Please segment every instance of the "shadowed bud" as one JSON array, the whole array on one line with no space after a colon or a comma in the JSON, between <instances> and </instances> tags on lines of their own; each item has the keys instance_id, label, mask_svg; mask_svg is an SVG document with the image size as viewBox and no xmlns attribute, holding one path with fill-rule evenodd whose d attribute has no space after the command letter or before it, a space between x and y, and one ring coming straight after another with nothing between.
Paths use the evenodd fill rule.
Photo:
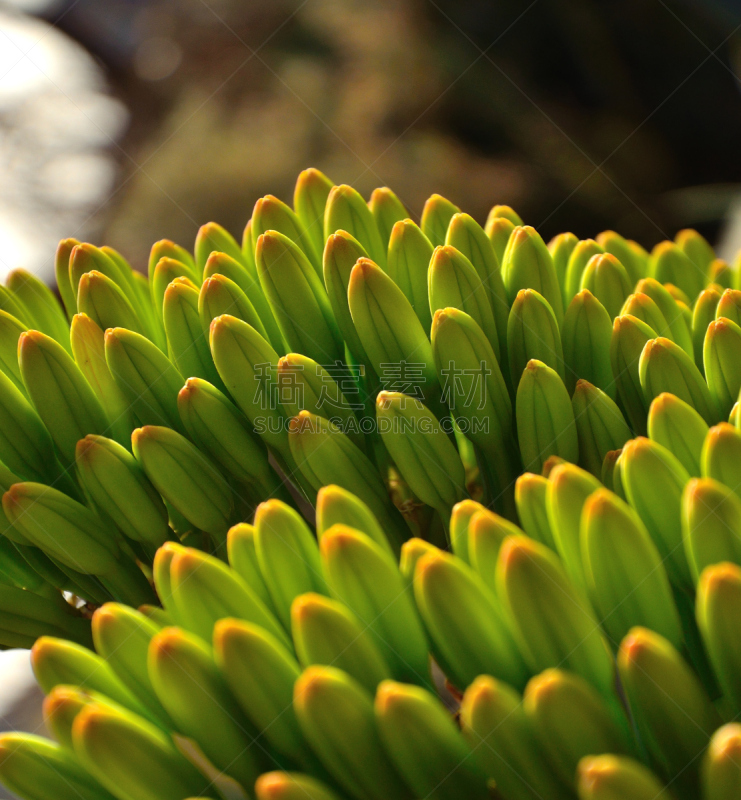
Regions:
<instances>
[{"instance_id":1,"label":"shadowed bud","mask_svg":"<svg viewBox=\"0 0 741 800\"><path fill-rule=\"evenodd\" d=\"M565 366L565 383L568 391L572 395L577 379L583 378L604 391L614 399L616 390L610 359L610 350L613 328L609 314L593 294L587 290L582 290L575 295L568 306L564 318L561 333Z\"/></svg>"},{"instance_id":2,"label":"shadowed bud","mask_svg":"<svg viewBox=\"0 0 741 800\"><path fill-rule=\"evenodd\" d=\"M342 800L331 789L312 776L303 774L274 771L261 775L255 785L255 792L257 800Z\"/></svg>"},{"instance_id":3,"label":"shadowed bud","mask_svg":"<svg viewBox=\"0 0 741 800\"><path fill-rule=\"evenodd\" d=\"M228 561L230 566L247 584L271 612L275 613L270 594L261 571L257 557L255 541L255 529L253 525L246 523L238 523L229 530L227 540Z\"/></svg>"},{"instance_id":4,"label":"shadowed bud","mask_svg":"<svg viewBox=\"0 0 741 800\"><path fill-rule=\"evenodd\" d=\"M269 336L267 330L252 303L240 286L228 277L218 273L205 278L196 300L196 310L201 329L207 340L212 320L223 314L228 314L246 322L267 340ZM181 370L184 375L192 375L196 373Z\"/></svg>"},{"instance_id":5,"label":"shadowed bud","mask_svg":"<svg viewBox=\"0 0 741 800\"><path fill-rule=\"evenodd\" d=\"M440 552L440 548L420 538L414 537L405 542L402 546L399 564L399 571L406 581L411 585L418 561L427 554Z\"/></svg>"},{"instance_id":6,"label":"shadowed bud","mask_svg":"<svg viewBox=\"0 0 741 800\"><path fill-rule=\"evenodd\" d=\"M470 499L464 499L458 503L453 507L450 519L450 531L451 547L454 554L465 562L470 563L468 555L468 534L470 522L474 515L481 511L486 510L482 504Z\"/></svg>"},{"instance_id":7,"label":"shadowed bud","mask_svg":"<svg viewBox=\"0 0 741 800\"><path fill-rule=\"evenodd\" d=\"M708 388L722 418L727 418L738 397L741 386L741 327L729 319L721 317L710 323L706 333L703 351L704 370Z\"/></svg>"},{"instance_id":8,"label":"shadowed bud","mask_svg":"<svg viewBox=\"0 0 741 800\"><path fill-rule=\"evenodd\" d=\"M251 231L252 240L255 244L261 235L269 231L275 231L284 235L296 244L303 252L309 260L317 273L321 274L321 255L323 248L317 247L316 243L306 231L301 221L295 212L286 204L273 195L268 195L256 201L253 211Z\"/></svg>"},{"instance_id":9,"label":"shadowed bud","mask_svg":"<svg viewBox=\"0 0 741 800\"><path fill-rule=\"evenodd\" d=\"M666 287L653 278L644 278L638 282L634 289L634 293L642 293L648 295L655 303L661 312L669 328L670 335L656 330L656 334L666 336L680 346L688 355L693 356L694 352L690 327L692 325L686 322L681 309L677 302Z\"/></svg>"},{"instance_id":10,"label":"shadowed bud","mask_svg":"<svg viewBox=\"0 0 741 800\"><path fill-rule=\"evenodd\" d=\"M629 758L611 755L590 756L583 758L579 764L577 774L577 787L579 800L621 800L626 797L635 800L672 800L673 796L652 772L640 763Z\"/></svg>"},{"instance_id":11,"label":"shadowed bud","mask_svg":"<svg viewBox=\"0 0 741 800\"><path fill-rule=\"evenodd\" d=\"M609 351L612 372L617 390L617 396L632 429L639 434L645 434L648 405L640 382L639 371L640 356L646 343L655 337L656 332L638 318L628 315L621 315L614 319Z\"/></svg>"},{"instance_id":12,"label":"shadowed bud","mask_svg":"<svg viewBox=\"0 0 741 800\"><path fill-rule=\"evenodd\" d=\"M637 292L628 296L620 311L620 315L630 315L641 320L659 335L673 340L671 330L661 311L652 298L648 295L642 292Z\"/></svg>"},{"instance_id":13,"label":"shadowed bud","mask_svg":"<svg viewBox=\"0 0 741 800\"><path fill-rule=\"evenodd\" d=\"M36 277L24 269L14 269L7 275L6 285L30 315L34 327L52 338L69 351L70 347L68 322L65 314L57 299L49 288Z\"/></svg>"},{"instance_id":14,"label":"shadowed bud","mask_svg":"<svg viewBox=\"0 0 741 800\"><path fill-rule=\"evenodd\" d=\"M709 800L732 800L737 797L741 784L741 726L737 723L730 723L723 726L716 731L711 739L703 761L702 774L703 797Z\"/></svg>"},{"instance_id":15,"label":"shadowed bud","mask_svg":"<svg viewBox=\"0 0 741 800\"><path fill-rule=\"evenodd\" d=\"M76 286L73 288L70 279L69 263L72 250L81 243L73 238L67 238L60 241L57 247L55 258L55 270L56 282L67 316L70 320L77 311Z\"/></svg>"},{"instance_id":16,"label":"shadowed bud","mask_svg":"<svg viewBox=\"0 0 741 800\"><path fill-rule=\"evenodd\" d=\"M307 235L311 238L317 253L322 253L326 236L323 231L325 208L329 193L333 185L332 181L320 171L314 168L308 168L299 174L294 190L293 203L295 211Z\"/></svg>"},{"instance_id":17,"label":"shadowed bud","mask_svg":"<svg viewBox=\"0 0 741 800\"><path fill-rule=\"evenodd\" d=\"M570 255L568 260L564 277L562 293L564 304L568 305L580 289L583 274L591 258L605 252L602 246L592 239L585 239L577 242Z\"/></svg>"},{"instance_id":18,"label":"shadowed bud","mask_svg":"<svg viewBox=\"0 0 741 800\"><path fill-rule=\"evenodd\" d=\"M611 318L618 315L630 292L631 284L624 266L615 256L607 253L592 256L582 274L579 288L589 290L604 306Z\"/></svg>"},{"instance_id":19,"label":"shadowed bud","mask_svg":"<svg viewBox=\"0 0 741 800\"><path fill-rule=\"evenodd\" d=\"M433 251L433 246L416 223L409 219L403 219L395 224L391 232L388 250L388 260L386 272L402 291L410 303L424 330L429 332L431 324L430 303L428 295L427 273Z\"/></svg>"},{"instance_id":20,"label":"shadowed bud","mask_svg":"<svg viewBox=\"0 0 741 800\"><path fill-rule=\"evenodd\" d=\"M723 422L710 429L704 441L701 456L701 473L703 477L713 478L729 487L741 498L741 432L731 424Z\"/></svg>"},{"instance_id":21,"label":"shadowed bud","mask_svg":"<svg viewBox=\"0 0 741 800\"><path fill-rule=\"evenodd\" d=\"M579 444L579 460L581 465L597 477L601 477L602 465L607 453L620 448L631 436L631 432L618 406L610 396L585 380L579 379L572 398L572 404Z\"/></svg>"},{"instance_id":22,"label":"shadowed bud","mask_svg":"<svg viewBox=\"0 0 741 800\"><path fill-rule=\"evenodd\" d=\"M515 487L515 498L520 524L528 536L555 551L555 544L548 517L546 505L546 494L549 481L545 477L527 472L518 477Z\"/></svg>"},{"instance_id":23,"label":"shadowed bud","mask_svg":"<svg viewBox=\"0 0 741 800\"><path fill-rule=\"evenodd\" d=\"M336 185L331 188L327 199L324 217L324 237L325 241L333 234L340 230L345 231L355 238L367 252L369 257L383 269L386 264L386 249L378 227L371 211L361 195L350 185Z\"/></svg>"},{"instance_id":24,"label":"shadowed bud","mask_svg":"<svg viewBox=\"0 0 741 800\"><path fill-rule=\"evenodd\" d=\"M727 289L723 292L716 308L715 318L724 317L734 322L738 325L741 325L741 290L737 288L733 289Z\"/></svg>"},{"instance_id":25,"label":"shadowed bud","mask_svg":"<svg viewBox=\"0 0 741 800\"><path fill-rule=\"evenodd\" d=\"M721 259L714 259L708 268L707 279L708 284L715 284L723 289L732 288L734 279L734 271L727 262Z\"/></svg>"},{"instance_id":26,"label":"shadowed bud","mask_svg":"<svg viewBox=\"0 0 741 800\"><path fill-rule=\"evenodd\" d=\"M717 287L709 286L700 293L694 306L692 322L692 337L695 362L704 376L703 350L707 329L711 322L715 319L716 311L721 295Z\"/></svg>"},{"instance_id":27,"label":"shadowed bud","mask_svg":"<svg viewBox=\"0 0 741 800\"><path fill-rule=\"evenodd\" d=\"M606 253L614 255L624 267L628 275L630 285L634 286L641 278L645 277L647 265L644 257L632 247L630 242L614 231L606 230L597 235L596 240L604 249Z\"/></svg>"},{"instance_id":28,"label":"shadowed bud","mask_svg":"<svg viewBox=\"0 0 741 800\"><path fill-rule=\"evenodd\" d=\"M703 236L694 229L683 229L678 232L675 237L675 242L699 271L703 274L706 274L709 266L715 257L714 250Z\"/></svg>"},{"instance_id":29,"label":"shadowed bud","mask_svg":"<svg viewBox=\"0 0 741 800\"><path fill-rule=\"evenodd\" d=\"M673 394L662 393L653 400L649 409L648 422L649 437L673 453L692 477L699 477L701 473L701 452L709 429L707 424L695 409Z\"/></svg>"},{"instance_id":30,"label":"shadowed bud","mask_svg":"<svg viewBox=\"0 0 741 800\"><path fill-rule=\"evenodd\" d=\"M650 275L661 283L672 283L681 289L693 302L704 286L704 280L708 264L696 265L677 244L669 241L663 241L656 245L651 252L649 271Z\"/></svg>"},{"instance_id":31,"label":"shadowed bud","mask_svg":"<svg viewBox=\"0 0 741 800\"><path fill-rule=\"evenodd\" d=\"M398 541L389 538L367 505L357 496L337 485L327 485L320 488L317 495L316 512L316 524L317 536L320 540L322 535L335 524L340 523L360 531L368 536L378 545L394 553L398 553Z\"/></svg>"},{"instance_id":32,"label":"shadowed bud","mask_svg":"<svg viewBox=\"0 0 741 800\"><path fill-rule=\"evenodd\" d=\"M490 217L487 220L485 227L485 232L492 243L498 262L501 266L508 241L515 225L512 221L504 217Z\"/></svg>"},{"instance_id":33,"label":"shadowed bud","mask_svg":"<svg viewBox=\"0 0 741 800\"><path fill-rule=\"evenodd\" d=\"M578 237L574 234L570 232L565 232L557 235L550 240L547 245L552 257L557 278L558 283L562 290L563 296L569 258L579 241ZM564 298L564 305L568 305L565 296Z\"/></svg>"},{"instance_id":34,"label":"shadowed bud","mask_svg":"<svg viewBox=\"0 0 741 800\"><path fill-rule=\"evenodd\" d=\"M563 381L565 380L563 351L557 321L549 304L539 293L531 289L523 289L518 292L509 314L506 341L512 385L517 388L527 363L532 359L537 359L556 371Z\"/></svg>"},{"instance_id":35,"label":"shadowed bud","mask_svg":"<svg viewBox=\"0 0 741 800\"><path fill-rule=\"evenodd\" d=\"M460 209L450 201L438 194L433 194L426 201L422 212L420 224L422 230L433 246L437 247L444 244L450 221L455 214L460 213Z\"/></svg>"},{"instance_id":36,"label":"shadowed bud","mask_svg":"<svg viewBox=\"0 0 741 800\"><path fill-rule=\"evenodd\" d=\"M409 215L403 204L392 190L387 187L379 187L372 191L368 204L380 234L383 246L388 249L392 230L397 222L407 219Z\"/></svg>"}]
</instances>

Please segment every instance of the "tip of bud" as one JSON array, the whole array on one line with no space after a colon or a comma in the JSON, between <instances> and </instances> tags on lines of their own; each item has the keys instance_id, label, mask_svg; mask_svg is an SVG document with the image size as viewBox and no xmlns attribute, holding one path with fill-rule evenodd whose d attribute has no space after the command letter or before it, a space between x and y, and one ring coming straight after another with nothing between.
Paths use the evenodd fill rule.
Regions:
<instances>
[{"instance_id":1,"label":"tip of bud","mask_svg":"<svg viewBox=\"0 0 741 800\"><path fill-rule=\"evenodd\" d=\"M151 641L149 651L152 657L160 659L176 657L180 645L183 639L183 633L178 627L165 628L157 633Z\"/></svg>"},{"instance_id":2,"label":"tip of bud","mask_svg":"<svg viewBox=\"0 0 741 800\"><path fill-rule=\"evenodd\" d=\"M314 592L307 592L294 598L291 607L291 617L293 622L298 623L302 623L312 618L317 612L321 613L326 606L327 602L326 598Z\"/></svg>"},{"instance_id":3,"label":"tip of bud","mask_svg":"<svg viewBox=\"0 0 741 800\"><path fill-rule=\"evenodd\" d=\"M712 592L713 594L722 593L727 589L731 589L735 592L741 584L741 567L730 562L721 562L709 566L704 569L700 577L699 586L702 586L703 593Z\"/></svg>"},{"instance_id":4,"label":"tip of bud","mask_svg":"<svg viewBox=\"0 0 741 800\"><path fill-rule=\"evenodd\" d=\"M534 542L525 536L510 536L505 539L502 545L499 556L501 564L505 570L509 571L532 560L537 553L536 547Z\"/></svg>"},{"instance_id":5,"label":"tip of bud","mask_svg":"<svg viewBox=\"0 0 741 800\"><path fill-rule=\"evenodd\" d=\"M622 641L620 647L620 652L622 656L622 660L627 663L637 663L641 661L644 654L652 649L652 638L654 634L646 628L638 627L633 627Z\"/></svg>"},{"instance_id":6,"label":"tip of bud","mask_svg":"<svg viewBox=\"0 0 741 800\"><path fill-rule=\"evenodd\" d=\"M404 685L392 680L384 680L379 685L376 692L375 705L378 712L382 714L386 714L393 711L395 706L404 700L405 696L405 689Z\"/></svg>"}]
</instances>

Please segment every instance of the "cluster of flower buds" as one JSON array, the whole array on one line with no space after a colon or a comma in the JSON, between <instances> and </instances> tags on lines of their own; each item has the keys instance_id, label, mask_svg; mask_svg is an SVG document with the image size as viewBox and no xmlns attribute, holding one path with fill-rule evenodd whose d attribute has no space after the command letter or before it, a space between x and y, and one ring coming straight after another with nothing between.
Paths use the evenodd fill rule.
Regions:
<instances>
[{"instance_id":1,"label":"cluster of flower buds","mask_svg":"<svg viewBox=\"0 0 741 800\"><path fill-rule=\"evenodd\" d=\"M193 253L165 239L152 246L147 280L113 249L65 239L57 249L56 274L61 301L29 273L14 271L0 294L0 646L32 648L52 740L16 733L0 736L0 781L25 800L182 800L199 797L269 800L570 800L738 800L741 789L741 583L741 279L697 232L688 230L648 251L611 230L587 241L562 233L548 244L508 206L494 206L484 227L439 194L427 200L418 226L390 189L375 189L369 201L312 168L299 175L292 208L271 195L257 201L240 245L215 222L199 229Z\"/></svg>"}]
</instances>

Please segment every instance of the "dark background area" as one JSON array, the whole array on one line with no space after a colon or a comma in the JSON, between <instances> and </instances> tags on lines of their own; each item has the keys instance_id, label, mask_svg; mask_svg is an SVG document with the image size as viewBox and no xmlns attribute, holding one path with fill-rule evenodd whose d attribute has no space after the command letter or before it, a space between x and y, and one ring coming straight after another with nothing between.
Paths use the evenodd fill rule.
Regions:
<instances>
[{"instance_id":1,"label":"dark background area","mask_svg":"<svg viewBox=\"0 0 741 800\"><path fill-rule=\"evenodd\" d=\"M199 224L214 218L239 236L257 197L270 192L290 202L295 175L309 164L321 168L336 182L350 182L367 197L374 186L391 185L416 218L428 194L440 192L482 221L492 203L509 203L547 238L568 229L583 238L612 227L649 247L689 225L715 240L741 185L741 30L741 5L736 1L646 0L365 0L274 0L265 3L230 0L77 0L53 4L42 16L84 45L103 66L112 92L130 112L128 130L110 151L120 167L112 196L96 216L100 236L141 264L152 241L166 236L190 245Z\"/></svg>"}]
</instances>

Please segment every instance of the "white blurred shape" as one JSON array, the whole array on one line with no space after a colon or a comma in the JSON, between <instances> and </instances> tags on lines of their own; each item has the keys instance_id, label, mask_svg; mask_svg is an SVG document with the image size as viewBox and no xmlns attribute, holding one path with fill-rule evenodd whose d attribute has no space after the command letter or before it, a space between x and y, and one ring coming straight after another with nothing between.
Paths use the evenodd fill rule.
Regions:
<instances>
[{"instance_id":1,"label":"white blurred shape","mask_svg":"<svg viewBox=\"0 0 741 800\"><path fill-rule=\"evenodd\" d=\"M75 153L61 155L47 162L39 173L40 193L51 202L60 205L86 206L101 201L112 189L115 176L115 168L109 157L99 153Z\"/></svg>"}]
</instances>

